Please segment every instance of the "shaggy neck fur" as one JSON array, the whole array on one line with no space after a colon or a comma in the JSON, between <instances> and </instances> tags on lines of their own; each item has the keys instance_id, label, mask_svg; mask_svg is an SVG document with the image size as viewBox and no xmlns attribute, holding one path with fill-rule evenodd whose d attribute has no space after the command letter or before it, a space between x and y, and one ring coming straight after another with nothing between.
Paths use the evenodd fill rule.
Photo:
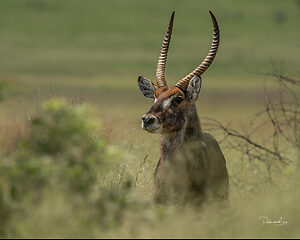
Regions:
<instances>
[{"instance_id":1,"label":"shaggy neck fur","mask_svg":"<svg viewBox=\"0 0 300 240\"><path fill-rule=\"evenodd\" d=\"M197 112L195 104L193 104L187 111L185 116L186 120L184 125L181 130L173 133L163 134L161 136L161 156L163 160L169 159L172 155L176 153L176 152L183 144L191 139L201 138L202 131L201 130L200 121Z\"/></svg>"}]
</instances>

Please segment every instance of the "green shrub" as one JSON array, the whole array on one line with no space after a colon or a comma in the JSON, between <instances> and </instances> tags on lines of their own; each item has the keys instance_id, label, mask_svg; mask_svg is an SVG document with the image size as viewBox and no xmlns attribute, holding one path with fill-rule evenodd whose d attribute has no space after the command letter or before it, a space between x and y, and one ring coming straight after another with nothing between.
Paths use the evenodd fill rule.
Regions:
<instances>
[{"instance_id":1,"label":"green shrub","mask_svg":"<svg viewBox=\"0 0 300 240\"><path fill-rule=\"evenodd\" d=\"M122 209L127 203L127 197L130 191L130 183L113 190L108 189L102 190L101 181L111 162L119 156L118 152L108 145L103 135L99 134L101 127L98 120L94 117L92 109L87 105L73 106L60 99L53 99L44 103L40 114L30 121L26 136L19 136L16 141L16 150L2 157L0 164L0 236L10 235L21 236L35 232L31 228L34 222L30 216L36 215L41 219L43 214L50 215L53 210L50 205L55 203L61 209L58 214L63 213L61 218L67 221L71 217L74 223L68 226L69 233L78 228L79 224L96 223L103 226L114 225L112 222L120 223L120 214L104 210L109 205L118 210ZM59 233L59 229L66 232L66 227L59 226L56 220L57 216L53 214L53 221L48 220L55 230ZM10 219L20 224L11 225ZM38 233L47 233L46 228ZM39 226L39 221L35 226ZM88 231L89 227L84 227ZM5 228L1 226L10 226Z\"/></svg>"},{"instance_id":2,"label":"green shrub","mask_svg":"<svg viewBox=\"0 0 300 240\"><path fill-rule=\"evenodd\" d=\"M96 136L95 133L100 127L99 123L92 118L91 109L87 106L80 106L75 109L64 100L53 99L45 103L39 116L33 118L28 129L28 135L18 139L16 151L8 156L7 160L2 162L2 166L0 170L3 176L9 177L11 197L15 199L25 195L30 192L30 188L38 189L48 184L53 184L60 186L62 181L67 188L76 192L83 193L88 192L95 182L104 168L106 159L109 157L108 147L103 136Z\"/></svg>"}]
</instances>

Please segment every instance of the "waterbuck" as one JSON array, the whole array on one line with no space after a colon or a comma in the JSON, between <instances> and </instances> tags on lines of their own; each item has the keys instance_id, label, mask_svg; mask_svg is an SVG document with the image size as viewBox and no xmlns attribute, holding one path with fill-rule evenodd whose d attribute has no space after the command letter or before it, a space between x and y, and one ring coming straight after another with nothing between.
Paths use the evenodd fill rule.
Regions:
<instances>
[{"instance_id":1,"label":"waterbuck","mask_svg":"<svg viewBox=\"0 0 300 240\"><path fill-rule=\"evenodd\" d=\"M225 160L221 150L216 140L210 134L202 132L195 104L199 94L201 86L201 76L212 63L216 55L218 49L220 37L218 25L215 17L211 11L209 11L213 24L213 40L211 48L207 56L201 64L193 71L183 78L174 87L168 87L164 74L168 50L171 37L174 17L173 11L162 45L156 70L156 85L146 78L141 76L138 79L138 85L143 95L148 98L154 98L154 103L146 114L142 116L142 128L150 133L161 133L161 144L160 142L161 155L155 171L155 201L160 202L171 199L185 200L187 199L196 200L202 202L211 196L226 199L228 195L229 180Z\"/></svg>"}]
</instances>

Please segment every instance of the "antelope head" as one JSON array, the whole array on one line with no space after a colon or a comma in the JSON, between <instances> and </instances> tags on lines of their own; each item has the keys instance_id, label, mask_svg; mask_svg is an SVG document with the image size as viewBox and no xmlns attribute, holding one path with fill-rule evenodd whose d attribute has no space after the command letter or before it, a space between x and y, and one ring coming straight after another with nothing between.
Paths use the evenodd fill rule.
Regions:
<instances>
[{"instance_id":1,"label":"antelope head","mask_svg":"<svg viewBox=\"0 0 300 240\"><path fill-rule=\"evenodd\" d=\"M140 76L138 79L138 85L143 95L148 98L154 98L154 103L146 114L142 116L142 128L151 133L169 133L178 131L186 124L188 111L194 104L198 97L201 86L201 75L206 71L213 61L216 55L218 49L220 36L219 31L218 24L215 17L211 11L209 11L213 24L213 40L211 48L208 54L201 64L193 71L177 82L176 86L168 87L164 74L170 40L171 40L172 30L174 18L174 11L172 14L162 45L156 69L156 84L144 77Z\"/></svg>"}]
</instances>

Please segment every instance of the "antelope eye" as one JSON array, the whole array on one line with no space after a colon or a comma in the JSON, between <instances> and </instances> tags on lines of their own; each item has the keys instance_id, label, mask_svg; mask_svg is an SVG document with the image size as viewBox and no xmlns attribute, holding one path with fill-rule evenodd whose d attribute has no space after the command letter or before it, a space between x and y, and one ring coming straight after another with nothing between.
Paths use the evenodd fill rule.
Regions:
<instances>
[{"instance_id":1,"label":"antelope eye","mask_svg":"<svg viewBox=\"0 0 300 240\"><path fill-rule=\"evenodd\" d=\"M179 104L181 103L183 99L180 97L176 97L173 101L174 103Z\"/></svg>"}]
</instances>

